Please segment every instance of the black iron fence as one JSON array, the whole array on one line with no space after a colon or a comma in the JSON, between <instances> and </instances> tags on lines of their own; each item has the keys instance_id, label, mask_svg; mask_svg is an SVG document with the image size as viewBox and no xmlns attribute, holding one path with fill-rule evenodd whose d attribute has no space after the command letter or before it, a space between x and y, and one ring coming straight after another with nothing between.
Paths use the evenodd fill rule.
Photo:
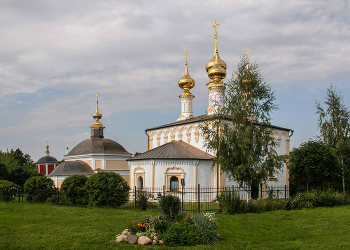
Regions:
<instances>
[{"instance_id":1,"label":"black iron fence","mask_svg":"<svg viewBox=\"0 0 350 250\"><path fill-rule=\"evenodd\" d=\"M220 206L218 198L223 195L234 192L240 199L248 201L252 199L258 199L275 198L287 200L289 197L294 195L298 192L303 191L300 187L278 186L261 186L256 189L249 187L234 186L218 187L210 187L199 185L195 187L181 186L175 189L171 189L165 186L161 187L141 188L133 187L129 192L129 200L121 208L131 209L152 210L156 211L159 210L159 200L162 195L170 195L177 196L181 202L181 209L185 212L202 211L211 212L220 211ZM23 202L29 194L24 193L22 188L18 186L11 186L0 189L0 201L11 202ZM47 201L53 204L64 204L64 198L61 194L59 188L52 190L38 190L36 194L42 201ZM81 205L86 206L86 204L80 202L82 197L88 199L85 192L81 192L71 199L70 205ZM102 191L104 195L111 198L111 202L105 206L116 207L112 202L112 198L115 193L110 188Z\"/></svg>"}]
</instances>

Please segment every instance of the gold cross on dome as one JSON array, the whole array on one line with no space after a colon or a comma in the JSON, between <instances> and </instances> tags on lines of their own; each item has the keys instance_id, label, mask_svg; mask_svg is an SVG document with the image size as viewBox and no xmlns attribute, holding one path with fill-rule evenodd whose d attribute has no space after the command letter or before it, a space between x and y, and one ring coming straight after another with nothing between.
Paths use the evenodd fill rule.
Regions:
<instances>
[{"instance_id":1,"label":"gold cross on dome","mask_svg":"<svg viewBox=\"0 0 350 250\"><path fill-rule=\"evenodd\" d=\"M184 54L186 58L186 64L187 62L187 55L189 54L187 50L186 49L186 53Z\"/></svg>"},{"instance_id":2,"label":"gold cross on dome","mask_svg":"<svg viewBox=\"0 0 350 250\"><path fill-rule=\"evenodd\" d=\"M216 37L217 34L217 26L221 24L219 22L218 24L216 18L213 26L212 24L212 28L214 28L215 32L214 33Z\"/></svg>"},{"instance_id":3,"label":"gold cross on dome","mask_svg":"<svg viewBox=\"0 0 350 250\"><path fill-rule=\"evenodd\" d=\"M249 56L250 52L247 47L247 50L245 54L247 58L247 65L249 62Z\"/></svg>"}]
</instances>

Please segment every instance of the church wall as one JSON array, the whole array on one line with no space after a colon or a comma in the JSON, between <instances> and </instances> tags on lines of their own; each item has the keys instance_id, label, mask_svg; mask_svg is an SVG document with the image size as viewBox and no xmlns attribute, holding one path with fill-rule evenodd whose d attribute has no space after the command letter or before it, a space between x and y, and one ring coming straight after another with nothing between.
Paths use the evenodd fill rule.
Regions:
<instances>
[{"instance_id":1,"label":"church wall","mask_svg":"<svg viewBox=\"0 0 350 250\"><path fill-rule=\"evenodd\" d=\"M128 162L124 160L106 160L106 168L107 170L120 169L128 169Z\"/></svg>"},{"instance_id":2,"label":"church wall","mask_svg":"<svg viewBox=\"0 0 350 250\"><path fill-rule=\"evenodd\" d=\"M204 162L200 162L197 168L197 184L199 184L202 186L213 186L215 185L214 181L215 173L213 169L212 171L212 162L210 161L202 161Z\"/></svg>"}]
</instances>

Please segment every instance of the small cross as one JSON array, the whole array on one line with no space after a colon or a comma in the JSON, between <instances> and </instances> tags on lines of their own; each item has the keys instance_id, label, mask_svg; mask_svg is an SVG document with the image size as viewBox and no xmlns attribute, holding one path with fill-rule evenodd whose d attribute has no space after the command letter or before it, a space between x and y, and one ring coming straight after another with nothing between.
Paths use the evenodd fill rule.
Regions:
<instances>
[{"instance_id":1,"label":"small cross","mask_svg":"<svg viewBox=\"0 0 350 250\"><path fill-rule=\"evenodd\" d=\"M213 26L212 24L212 28L214 28L215 32L215 37L217 34L217 26L221 24L219 23L217 23L216 18Z\"/></svg>"},{"instance_id":2,"label":"small cross","mask_svg":"<svg viewBox=\"0 0 350 250\"><path fill-rule=\"evenodd\" d=\"M99 98L98 91L96 95L96 96L98 102L98 96Z\"/></svg>"},{"instance_id":3,"label":"small cross","mask_svg":"<svg viewBox=\"0 0 350 250\"><path fill-rule=\"evenodd\" d=\"M188 54L187 49L185 54L186 60L186 64L187 62L187 56L189 53Z\"/></svg>"},{"instance_id":4,"label":"small cross","mask_svg":"<svg viewBox=\"0 0 350 250\"><path fill-rule=\"evenodd\" d=\"M247 58L247 65L249 62L249 56L250 52L247 47L247 50L245 54Z\"/></svg>"}]
</instances>

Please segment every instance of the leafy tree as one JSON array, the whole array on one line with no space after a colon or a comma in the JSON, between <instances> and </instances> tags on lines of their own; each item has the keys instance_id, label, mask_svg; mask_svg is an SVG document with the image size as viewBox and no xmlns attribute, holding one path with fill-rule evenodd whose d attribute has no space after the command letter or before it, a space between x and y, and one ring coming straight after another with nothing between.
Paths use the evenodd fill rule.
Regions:
<instances>
[{"instance_id":1,"label":"leafy tree","mask_svg":"<svg viewBox=\"0 0 350 250\"><path fill-rule=\"evenodd\" d=\"M28 201L41 202L45 201L50 197L55 194L56 190L53 180L47 177L43 176L35 176L37 177L32 177L25 182L24 187L24 191L26 194L26 200Z\"/></svg>"},{"instance_id":2,"label":"leafy tree","mask_svg":"<svg viewBox=\"0 0 350 250\"><path fill-rule=\"evenodd\" d=\"M99 172L91 176L86 183L87 194L89 198L88 202L89 206L120 206L124 204L128 201L129 195L129 191L130 189L126 181L120 175L113 172Z\"/></svg>"},{"instance_id":3,"label":"leafy tree","mask_svg":"<svg viewBox=\"0 0 350 250\"><path fill-rule=\"evenodd\" d=\"M290 169L290 184L298 186L307 187L311 189L315 189L321 187L325 187L338 188L341 181L342 171L338 157L334 149L321 141L315 141L311 140L301 144L299 148L294 148L290 154L289 171Z\"/></svg>"},{"instance_id":4,"label":"leafy tree","mask_svg":"<svg viewBox=\"0 0 350 250\"><path fill-rule=\"evenodd\" d=\"M318 121L318 126L320 130L321 137L324 142L325 143L335 149L338 156L339 156L342 169L342 180L343 190L345 193L345 186L346 178L349 174L350 158L350 140L349 136L350 130L350 112L346 106L344 105L343 98L340 93L336 93L335 88L331 85L327 90L327 94L326 101L323 103L328 107L324 110L320 103L316 101L316 112L319 116Z\"/></svg>"},{"instance_id":5,"label":"leafy tree","mask_svg":"<svg viewBox=\"0 0 350 250\"><path fill-rule=\"evenodd\" d=\"M5 164L1 162L0 163L0 180L7 180L8 176L9 172L8 174L8 170Z\"/></svg>"},{"instance_id":6,"label":"leafy tree","mask_svg":"<svg viewBox=\"0 0 350 250\"><path fill-rule=\"evenodd\" d=\"M23 187L24 183L31 177L41 175L37 171L29 154L24 154L20 149L12 150L5 152L0 151L0 179L3 178ZM6 171L2 166L5 165Z\"/></svg>"},{"instance_id":7,"label":"leafy tree","mask_svg":"<svg viewBox=\"0 0 350 250\"><path fill-rule=\"evenodd\" d=\"M223 107L213 117L206 117L201 126L201 131L206 140L205 146L209 152L216 152L216 157L214 160L229 177L237 179L241 184L245 183L249 185L253 183L261 183L266 181L271 171L276 171L282 167L285 156L277 156L275 151L276 143L271 134L271 123L270 113L278 107L274 103L275 97L274 92L271 91L271 87L264 81L263 76L256 63L249 64L244 56L238 64L238 69L232 74L232 78L226 85L225 95Z\"/></svg>"},{"instance_id":8,"label":"leafy tree","mask_svg":"<svg viewBox=\"0 0 350 250\"><path fill-rule=\"evenodd\" d=\"M65 179L62 184L60 189L61 193L63 196L63 203L68 204L66 205L79 204L87 204L86 192L85 185L88 179L89 178L84 175L77 174L66 178Z\"/></svg>"}]
</instances>

